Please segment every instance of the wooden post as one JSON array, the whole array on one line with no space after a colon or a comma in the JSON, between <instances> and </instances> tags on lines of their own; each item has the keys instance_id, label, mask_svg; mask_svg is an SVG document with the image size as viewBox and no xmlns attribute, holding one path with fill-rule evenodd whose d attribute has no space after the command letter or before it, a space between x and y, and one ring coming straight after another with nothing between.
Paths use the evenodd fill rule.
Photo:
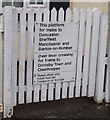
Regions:
<instances>
[{"instance_id":1,"label":"wooden post","mask_svg":"<svg viewBox=\"0 0 110 120\"><path fill-rule=\"evenodd\" d=\"M12 109L11 104L11 52L12 46L11 48L12 42L12 7L5 7L4 16L4 29L5 33L4 34L4 59L3 66L3 70L4 74L3 72L4 84L3 82L4 86L3 86L4 88L4 95L3 93L4 101L4 118L9 117L11 117L11 107Z\"/></svg>"}]
</instances>

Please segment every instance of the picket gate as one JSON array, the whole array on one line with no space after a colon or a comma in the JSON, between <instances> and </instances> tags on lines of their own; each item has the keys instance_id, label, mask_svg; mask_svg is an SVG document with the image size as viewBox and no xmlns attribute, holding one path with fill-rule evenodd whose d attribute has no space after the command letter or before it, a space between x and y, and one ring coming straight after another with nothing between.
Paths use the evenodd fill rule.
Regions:
<instances>
[{"instance_id":1,"label":"picket gate","mask_svg":"<svg viewBox=\"0 0 110 120\"><path fill-rule=\"evenodd\" d=\"M108 77L107 73L108 69L107 65L108 59L107 49L108 29L108 14L106 13L102 14L96 7L94 10L89 9L86 11L81 8L80 13L76 7L73 11L69 8L65 11L61 7L58 13L54 7L51 12L47 9L43 10L44 9L35 9L29 8L31 9L23 8L20 12L16 8L10 7L5 7L4 11L2 16L0 16L3 21L0 23L5 27L0 31L0 35L4 35L3 40L0 36L0 42L3 42L3 47L4 48L0 48L1 51L3 49L3 55L0 59L1 61L3 58L3 68L2 66L3 74L3 79L0 80L0 83L3 82L3 93L0 97L3 98L0 102L3 103L3 110L4 118L11 117L13 114L13 107L19 104L48 101L68 98L81 97L85 96L89 97L93 97L97 103L101 103L105 99L107 103L110 100L108 90ZM70 22L79 23L78 37L74 47L78 48L77 49L77 53L75 77L75 81L65 82L50 83L38 84L33 84L34 64L34 59L35 59L33 55L35 47L35 32L34 30L35 26L35 22L57 22L65 22L69 23ZM18 16L20 16L20 20L18 20Z\"/></svg>"}]
</instances>

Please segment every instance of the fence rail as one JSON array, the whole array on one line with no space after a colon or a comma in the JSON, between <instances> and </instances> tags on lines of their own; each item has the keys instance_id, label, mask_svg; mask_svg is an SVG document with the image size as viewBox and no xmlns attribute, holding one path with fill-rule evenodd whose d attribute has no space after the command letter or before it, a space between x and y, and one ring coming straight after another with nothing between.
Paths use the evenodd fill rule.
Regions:
<instances>
[{"instance_id":1,"label":"fence rail","mask_svg":"<svg viewBox=\"0 0 110 120\"><path fill-rule=\"evenodd\" d=\"M80 13L76 7L72 12L69 7L65 12L62 7L58 12L54 7L51 11L40 9L29 9L23 8L20 12L15 8L9 7L5 7L3 15L4 19L4 40L0 39L1 42L3 42L3 92L3 97L4 113L4 117L10 117L13 113L13 106L20 104L36 102L55 100L69 98L80 97L84 96L91 97L95 97L95 99L98 103L105 99L109 103L108 86L107 88L108 80L107 72L108 70L108 64L107 66L108 60L107 44L108 26L108 13L101 14L99 10L96 8L93 10L89 9L86 11L81 8ZM78 38L74 46L77 50L76 64L75 79L74 81L51 83L37 84L33 84L33 78L35 67L34 58L35 60L34 51L36 43L35 36L35 22L50 22L57 23L62 22L68 23L77 22L79 23ZM18 22L18 15L20 19ZM0 51L2 47L1 45Z\"/></svg>"}]
</instances>

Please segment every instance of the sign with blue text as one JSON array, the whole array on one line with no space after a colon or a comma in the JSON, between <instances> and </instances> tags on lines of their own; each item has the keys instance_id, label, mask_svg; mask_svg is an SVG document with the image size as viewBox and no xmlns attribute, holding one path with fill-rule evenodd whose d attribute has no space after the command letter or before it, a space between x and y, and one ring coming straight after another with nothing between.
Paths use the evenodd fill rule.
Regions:
<instances>
[{"instance_id":1,"label":"sign with blue text","mask_svg":"<svg viewBox=\"0 0 110 120\"><path fill-rule=\"evenodd\" d=\"M36 26L35 35L35 42L34 61L34 84L51 83L61 82L68 81L75 81L76 65L77 52L78 36L78 30L79 24L77 23L71 22L67 23L67 22L62 23L56 22L58 23L54 23L48 22L50 23L36 23L35 28Z\"/></svg>"}]
</instances>

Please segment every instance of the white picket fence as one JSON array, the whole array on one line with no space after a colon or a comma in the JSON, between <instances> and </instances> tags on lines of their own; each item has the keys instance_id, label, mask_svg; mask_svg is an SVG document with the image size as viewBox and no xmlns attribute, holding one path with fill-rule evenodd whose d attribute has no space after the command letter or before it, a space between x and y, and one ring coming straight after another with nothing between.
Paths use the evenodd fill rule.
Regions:
<instances>
[{"instance_id":1,"label":"white picket fence","mask_svg":"<svg viewBox=\"0 0 110 120\"><path fill-rule=\"evenodd\" d=\"M107 62L107 46L108 24L108 13L101 14L99 10L96 8L93 10L89 9L86 11L82 8L79 13L78 8L71 11L69 7L65 12L62 8L57 12L54 7L49 13L48 9L42 10L44 9L29 9L25 8L18 12L16 8L9 7L5 7L3 14L4 21L3 23L4 27L3 32L4 30L3 49L3 107L4 117L11 117L13 114L13 106L20 104L36 102L55 100L68 98L81 97L85 96L90 97L94 97L97 102L100 103L105 99L109 103L108 92L108 80L107 69L108 71ZM55 22L79 22L79 33L77 49L78 49L77 57L76 76L75 81L71 82L63 82L47 84L35 85L33 83L33 76L34 66L33 62L34 40L35 35L34 30L34 23L37 22L50 22L48 21ZM20 17L20 21L18 21L18 13ZM18 61L17 56L20 56ZM27 56L27 59L24 57ZM64 12L66 15L65 17ZM18 48L19 45L19 50Z\"/></svg>"}]
</instances>

